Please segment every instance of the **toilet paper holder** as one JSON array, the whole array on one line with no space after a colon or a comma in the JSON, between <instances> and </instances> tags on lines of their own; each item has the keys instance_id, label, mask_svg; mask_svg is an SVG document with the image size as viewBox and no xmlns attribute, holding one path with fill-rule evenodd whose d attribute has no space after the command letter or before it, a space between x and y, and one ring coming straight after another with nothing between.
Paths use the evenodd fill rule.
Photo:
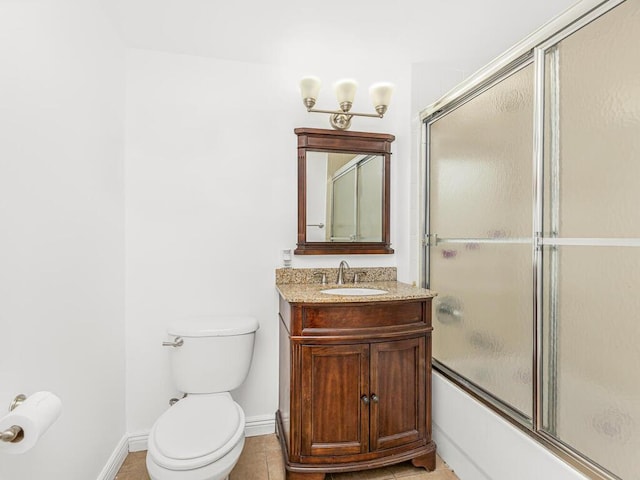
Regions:
<instances>
[{"instance_id":1,"label":"toilet paper holder","mask_svg":"<svg viewBox=\"0 0 640 480\"><path fill-rule=\"evenodd\" d=\"M14 425L4 431L0 432L0 440L4 442L13 442L20 441L24 435L23 429L20 426ZM26 395L22 394L18 394L11 403L9 407L10 412L19 406L27 399Z\"/></svg>"}]
</instances>

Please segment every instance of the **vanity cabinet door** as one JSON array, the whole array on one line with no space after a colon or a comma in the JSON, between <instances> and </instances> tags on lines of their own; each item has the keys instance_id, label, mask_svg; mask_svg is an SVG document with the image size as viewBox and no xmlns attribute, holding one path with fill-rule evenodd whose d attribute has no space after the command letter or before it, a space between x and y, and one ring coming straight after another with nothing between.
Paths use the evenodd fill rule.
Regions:
<instances>
[{"instance_id":1,"label":"vanity cabinet door","mask_svg":"<svg viewBox=\"0 0 640 480\"><path fill-rule=\"evenodd\" d=\"M425 369L426 357L425 337L371 344L370 388L371 398L370 447L372 451L387 449L421 441L426 438L426 378Z\"/></svg>"},{"instance_id":2,"label":"vanity cabinet door","mask_svg":"<svg viewBox=\"0 0 640 480\"><path fill-rule=\"evenodd\" d=\"M318 345L302 345L301 400L301 455L328 456L351 455L369 452L369 408L368 404L369 364L369 344L364 344L322 346ZM362 399L366 394L367 400Z\"/></svg>"}]
</instances>

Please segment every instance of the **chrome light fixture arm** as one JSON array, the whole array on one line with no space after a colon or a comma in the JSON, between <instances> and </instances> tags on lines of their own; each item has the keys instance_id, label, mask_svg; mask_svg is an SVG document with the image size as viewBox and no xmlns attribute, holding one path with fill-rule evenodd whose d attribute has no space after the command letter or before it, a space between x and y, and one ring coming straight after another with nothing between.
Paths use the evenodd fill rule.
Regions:
<instances>
[{"instance_id":1,"label":"chrome light fixture arm","mask_svg":"<svg viewBox=\"0 0 640 480\"><path fill-rule=\"evenodd\" d=\"M346 112L338 110L327 110L319 109L307 108L307 112L312 113L320 113L340 115L347 115L351 117L356 116L368 117L379 118L383 118L384 113L368 113ZM386 107L385 110L386 112Z\"/></svg>"}]
</instances>

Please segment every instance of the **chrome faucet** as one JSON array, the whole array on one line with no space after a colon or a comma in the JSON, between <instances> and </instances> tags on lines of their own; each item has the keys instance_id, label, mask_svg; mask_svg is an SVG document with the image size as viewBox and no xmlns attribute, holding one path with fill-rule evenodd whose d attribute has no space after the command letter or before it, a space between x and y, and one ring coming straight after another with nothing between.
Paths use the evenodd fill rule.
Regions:
<instances>
[{"instance_id":1,"label":"chrome faucet","mask_svg":"<svg viewBox=\"0 0 640 480\"><path fill-rule=\"evenodd\" d=\"M338 274L336 284L338 285L342 285L345 283L344 280L344 268L350 268L348 263L344 260L342 260L339 265Z\"/></svg>"}]
</instances>

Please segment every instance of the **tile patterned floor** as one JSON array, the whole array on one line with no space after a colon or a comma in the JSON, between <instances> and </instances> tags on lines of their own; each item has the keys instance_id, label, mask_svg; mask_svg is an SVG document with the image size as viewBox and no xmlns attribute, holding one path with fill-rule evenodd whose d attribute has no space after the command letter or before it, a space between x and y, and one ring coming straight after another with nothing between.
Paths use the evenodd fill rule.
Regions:
<instances>
[{"instance_id":1,"label":"tile patterned floor","mask_svg":"<svg viewBox=\"0 0 640 480\"><path fill-rule=\"evenodd\" d=\"M285 474L284 465L279 443L275 435L247 437L242 455L230 476L230 480L285 480ZM388 467L373 470L336 474L326 474L326 480L460 480L438 455L436 465L436 470L428 472L421 468L415 468L408 462ZM149 480L145 464L146 451L129 453L117 475L115 480Z\"/></svg>"}]
</instances>

